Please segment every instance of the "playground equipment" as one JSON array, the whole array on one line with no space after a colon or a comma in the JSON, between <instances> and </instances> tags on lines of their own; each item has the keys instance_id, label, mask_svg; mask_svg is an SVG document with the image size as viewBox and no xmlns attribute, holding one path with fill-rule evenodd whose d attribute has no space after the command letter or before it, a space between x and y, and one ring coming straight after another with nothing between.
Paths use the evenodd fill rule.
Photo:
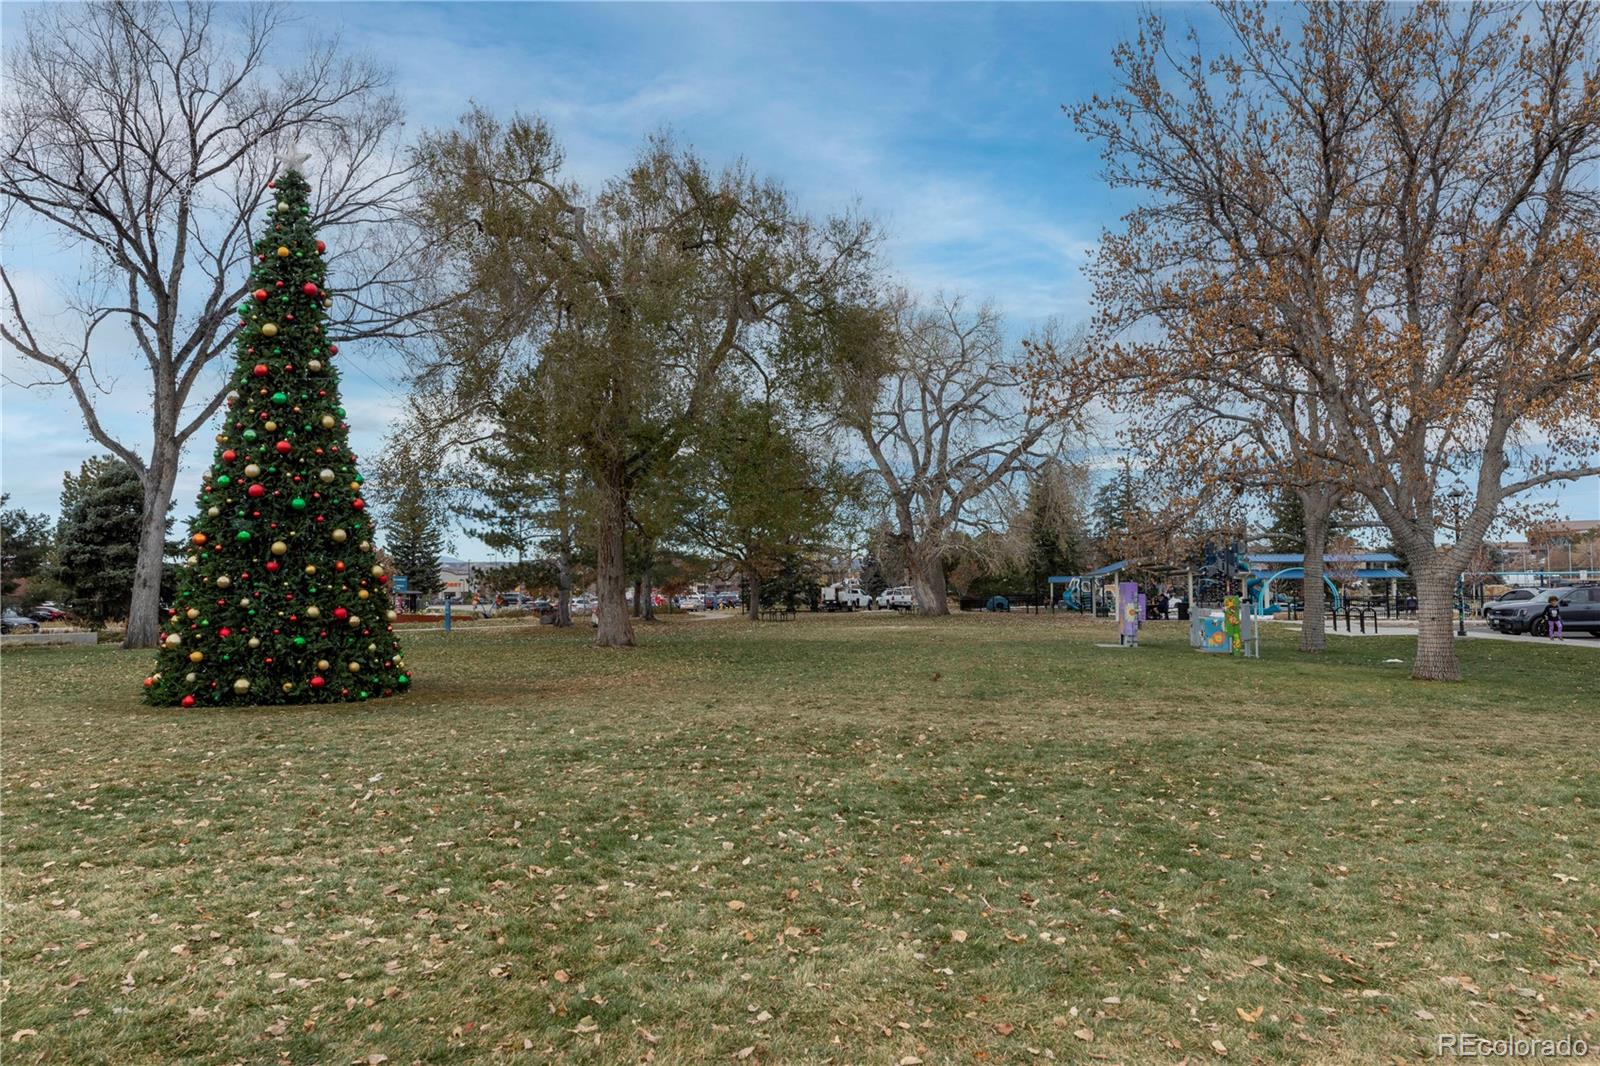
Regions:
<instances>
[{"instance_id":1,"label":"playground equipment","mask_svg":"<svg viewBox=\"0 0 1600 1066\"><path fill-rule=\"evenodd\" d=\"M1400 563L1397 555L1385 552L1365 552L1360 553L1324 555L1324 583L1331 594L1330 605L1334 611L1342 611L1346 607L1342 593L1331 578L1337 576L1368 581L1389 581L1390 600L1397 598L1398 581L1410 578L1408 574L1394 565ZM1257 614L1265 616L1283 610L1282 606L1274 601L1272 590L1274 583L1281 580L1304 580L1304 553L1256 553L1245 556L1249 575L1245 580L1245 592Z\"/></svg>"}]
</instances>

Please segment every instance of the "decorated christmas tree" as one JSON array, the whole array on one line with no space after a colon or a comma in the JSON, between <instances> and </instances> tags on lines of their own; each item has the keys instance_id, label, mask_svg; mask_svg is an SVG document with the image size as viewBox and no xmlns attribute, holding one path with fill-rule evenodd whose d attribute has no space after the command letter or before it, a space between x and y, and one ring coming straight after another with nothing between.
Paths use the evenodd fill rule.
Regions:
<instances>
[{"instance_id":1,"label":"decorated christmas tree","mask_svg":"<svg viewBox=\"0 0 1600 1066\"><path fill-rule=\"evenodd\" d=\"M255 245L249 294L239 308L238 358L212 465L203 477L197 513L188 526L188 563L180 569L176 599L166 622L156 672L145 681L148 702L183 707L360 700L395 694L410 684L394 631L387 577L373 552L373 524L367 513L333 361L339 350L325 336L326 311L332 298L325 285L325 247L311 227L307 180L292 165L273 183L264 232Z\"/></svg>"}]
</instances>

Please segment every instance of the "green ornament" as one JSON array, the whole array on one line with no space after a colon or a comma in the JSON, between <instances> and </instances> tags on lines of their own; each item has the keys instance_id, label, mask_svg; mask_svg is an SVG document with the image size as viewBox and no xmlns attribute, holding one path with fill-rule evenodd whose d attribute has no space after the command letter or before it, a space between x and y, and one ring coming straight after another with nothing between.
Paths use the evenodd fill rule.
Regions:
<instances>
[{"instance_id":1,"label":"green ornament","mask_svg":"<svg viewBox=\"0 0 1600 1066\"><path fill-rule=\"evenodd\" d=\"M397 683L401 685L405 685L409 683L409 677L405 674L400 674L397 679Z\"/></svg>"},{"instance_id":2,"label":"green ornament","mask_svg":"<svg viewBox=\"0 0 1600 1066\"><path fill-rule=\"evenodd\" d=\"M220 475L216 480L216 484L220 487L225 487L231 483L231 479L229 475Z\"/></svg>"},{"instance_id":3,"label":"green ornament","mask_svg":"<svg viewBox=\"0 0 1600 1066\"><path fill-rule=\"evenodd\" d=\"M304 647L307 642L303 636L296 636L293 641L295 647Z\"/></svg>"},{"instance_id":4,"label":"green ornament","mask_svg":"<svg viewBox=\"0 0 1600 1066\"><path fill-rule=\"evenodd\" d=\"M295 497L291 502L291 506L296 510L303 510L306 506L306 502L303 498Z\"/></svg>"},{"instance_id":5,"label":"green ornament","mask_svg":"<svg viewBox=\"0 0 1600 1066\"><path fill-rule=\"evenodd\" d=\"M236 541L245 542L251 539L251 533L247 530L240 530L236 535Z\"/></svg>"},{"instance_id":6,"label":"green ornament","mask_svg":"<svg viewBox=\"0 0 1600 1066\"><path fill-rule=\"evenodd\" d=\"M257 439L257 435L254 429L246 429L242 435L243 439L248 442L252 442Z\"/></svg>"},{"instance_id":7,"label":"green ornament","mask_svg":"<svg viewBox=\"0 0 1600 1066\"><path fill-rule=\"evenodd\" d=\"M336 412L340 417L344 417L346 413L345 409L341 406L336 408Z\"/></svg>"},{"instance_id":8,"label":"green ornament","mask_svg":"<svg viewBox=\"0 0 1600 1066\"><path fill-rule=\"evenodd\" d=\"M280 391L274 393L271 398L272 402L280 405L286 403L288 399L287 393Z\"/></svg>"}]
</instances>

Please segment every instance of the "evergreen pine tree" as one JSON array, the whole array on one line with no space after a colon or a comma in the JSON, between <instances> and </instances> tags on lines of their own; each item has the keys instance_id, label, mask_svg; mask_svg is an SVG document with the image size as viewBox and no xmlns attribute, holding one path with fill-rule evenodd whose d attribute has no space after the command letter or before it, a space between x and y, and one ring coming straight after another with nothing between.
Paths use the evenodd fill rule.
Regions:
<instances>
[{"instance_id":1,"label":"evergreen pine tree","mask_svg":"<svg viewBox=\"0 0 1600 1066\"><path fill-rule=\"evenodd\" d=\"M252 292L239 308L238 357L212 467L203 476L197 515L189 522L189 555L163 635L156 673L145 681L149 703L189 707L262 703L335 702L390 695L410 684L393 630L387 575L374 556L372 530L339 396L339 376L331 362L339 349L325 337L325 249L309 222L309 185L293 166L268 187L276 191L252 257Z\"/></svg>"},{"instance_id":2,"label":"evergreen pine tree","mask_svg":"<svg viewBox=\"0 0 1600 1066\"><path fill-rule=\"evenodd\" d=\"M109 459L87 461L71 496L71 509L62 514L54 576L64 589L69 610L94 624L127 616L132 596L144 499L143 489L134 470L125 461Z\"/></svg>"}]
</instances>

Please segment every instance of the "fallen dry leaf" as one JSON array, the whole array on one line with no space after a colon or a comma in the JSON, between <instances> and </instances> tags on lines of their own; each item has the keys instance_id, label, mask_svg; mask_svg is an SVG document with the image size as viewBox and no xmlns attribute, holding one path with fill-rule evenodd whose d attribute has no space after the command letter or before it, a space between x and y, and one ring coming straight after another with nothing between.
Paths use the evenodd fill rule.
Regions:
<instances>
[{"instance_id":1,"label":"fallen dry leaf","mask_svg":"<svg viewBox=\"0 0 1600 1066\"><path fill-rule=\"evenodd\" d=\"M950 941L957 943L965 943L967 939L968 935L966 931L961 929L954 929L950 935Z\"/></svg>"},{"instance_id":2,"label":"fallen dry leaf","mask_svg":"<svg viewBox=\"0 0 1600 1066\"><path fill-rule=\"evenodd\" d=\"M1253 1025L1259 1020L1264 1012L1264 1005L1259 1005L1252 1011L1247 1011L1242 1008L1236 1008L1236 1013L1243 1022Z\"/></svg>"},{"instance_id":3,"label":"fallen dry leaf","mask_svg":"<svg viewBox=\"0 0 1600 1066\"><path fill-rule=\"evenodd\" d=\"M1074 1036L1080 1040L1086 1042L1093 1042L1094 1038L1094 1032L1087 1028L1080 1028L1074 1031Z\"/></svg>"},{"instance_id":4,"label":"fallen dry leaf","mask_svg":"<svg viewBox=\"0 0 1600 1066\"><path fill-rule=\"evenodd\" d=\"M1013 1024L1008 1022L1002 1022L994 1024L994 1030L1003 1037L1011 1035L1015 1028Z\"/></svg>"}]
</instances>

